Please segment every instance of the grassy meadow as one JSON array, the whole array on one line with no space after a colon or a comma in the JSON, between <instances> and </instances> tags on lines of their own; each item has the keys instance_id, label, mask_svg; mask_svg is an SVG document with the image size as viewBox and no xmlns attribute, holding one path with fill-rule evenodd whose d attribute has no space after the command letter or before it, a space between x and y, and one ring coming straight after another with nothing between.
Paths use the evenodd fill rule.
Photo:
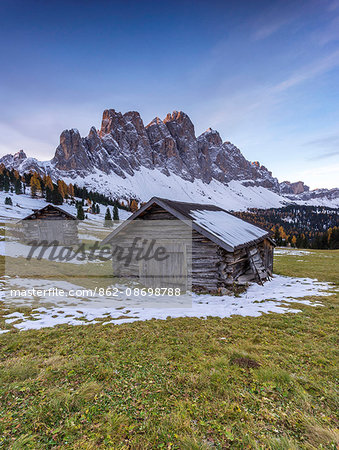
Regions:
<instances>
[{"instance_id":1,"label":"grassy meadow","mask_svg":"<svg viewBox=\"0 0 339 450\"><path fill-rule=\"evenodd\" d=\"M339 441L337 428L338 394L337 390L338 366L337 352L338 334L338 293L329 297L313 298L324 305L315 307L295 304L302 312L297 314L267 314L256 318L236 316L224 319L210 318L206 320L186 318L161 321L155 320L118 325L63 326L19 332L13 331L0 335L0 448L21 449L69 448L74 449L112 448L117 449L225 449L229 448L268 449L335 449ZM275 260L275 272L284 275L317 278L321 281L338 282L339 251L312 251L302 256L278 255Z\"/></svg>"}]
</instances>

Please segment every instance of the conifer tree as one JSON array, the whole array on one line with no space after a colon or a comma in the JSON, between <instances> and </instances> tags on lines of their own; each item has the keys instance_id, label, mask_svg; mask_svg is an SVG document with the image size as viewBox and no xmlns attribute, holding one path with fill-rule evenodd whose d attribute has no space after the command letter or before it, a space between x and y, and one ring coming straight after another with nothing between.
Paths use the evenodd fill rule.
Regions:
<instances>
[{"instance_id":1,"label":"conifer tree","mask_svg":"<svg viewBox=\"0 0 339 450\"><path fill-rule=\"evenodd\" d=\"M17 195L22 194L22 184L20 180L20 178L17 178L15 182L15 192Z\"/></svg>"},{"instance_id":2,"label":"conifer tree","mask_svg":"<svg viewBox=\"0 0 339 450\"><path fill-rule=\"evenodd\" d=\"M136 200L134 198L132 201L131 199L130 205L130 209L133 213L137 211L138 209L138 204Z\"/></svg>"},{"instance_id":3,"label":"conifer tree","mask_svg":"<svg viewBox=\"0 0 339 450\"><path fill-rule=\"evenodd\" d=\"M330 234L329 242L328 242L330 250L331 249L339 249L339 227L333 227L333 228Z\"/></svg>"},{"instance_id":4,"label":"conifer tree","mask_svg":"<svg viewBox=\"0 0 339 450\"><path fill-rule=\"evenodd\" d=\"M9 178L7 174L4 174L4 191L7 192L9 191L10 187Z\"/></svg>"},{"instance_id":5,"label":"conifer tree","mask_svg":"<svg viewBox=\"0 0 339 450\"><path fill-rule=\"evenodd\" d=\"M44 184L47 191L47 188L49 188L51 192L52 192L54 188L52 180L50 176L48 175L44 177Z\"/></svg>"},{"instance_id":6,"label":"conifer tree","mask_svg":"<svg viewBox=\"0 0 339 450\"><path fill-rule=\"evenodd\" d=\"M68 186L68 195L72 198L74 198L74 186L70 183Z\"/></svg>"},{"instance_id":7,"label":"conifer tree","mask_svg":"<svg viewBox=\"0 0 339 450\"><path fill-rule=\"evenodd\" d=\"M114 204L113 213L113 219L114 221L118 221L119 219L119 215L117 203Z\"/></svg>"},{"instance_id":8,"label":"conifer tree","mask_svg":"<svg viewBox=\"0 0 339 450\"><path fill-rule=\"evenodd\" d=\"M80 203L77 208L77 219L80 220L84 220L85 218L83 207L81 203Z\"/></svg>"},{"instance_id":9,"label":"conifer tree","mask_svg":"<svg viewBox=\"0 0 339 450\"><path fill-rule=\"evenodd\" d=\"M104 226L107 227L112 227L113 225L111 213L109 208L107 208L105 216L105 221Z\"/></svg>"},{"instance_id":10,"label":"conifer tree","mask_svg":"<svg viewBox=\"0 0 339 450\"><path fill-rule=\"evenodd\" d=\"M98 214L99 212L99 205L97 203L93 202L92 209L93 214Z\"/></svg>"},{"instance_id":11,"label":"conifer tree","mask_svg":"<svg viewBox=\"0 0 339 450\"><path fill-rule=\"evenodd\" d=\"M30 183L31 191L31 195L32 197L36 197L38 192L41 191L41 186L40 181L36 172L35 171L33 175L31 178Z\"/></svg>"},{"instance_id":12,"label":"conifer tree","mask_svg":"<svg viewBox=\"0 0 339 450\"><path fill-rule=\"evenodd\" d=\"M46 186L45 194L45 198L46 202L50 203L53 202L53 195L52 197L53 190L48 186Z\"/></svg>"},{"instance_id":13,"label":"conifer tree","mask_svg":"<svg viewBox=\"0 0 339 450\"><path fill-rule=\"evenodd\" d=\"M54 188L52 192L52 203L56 205L62 205L63 203L63 198L58 189L54 187Z\"/></svg>"},{"instance_id":14,"label":"conifer tree","mask_svg":"<svg viewBox=\"0 0 339 450\"><path fill-rule=\"evenodd\" d=\"M68 196L68 188L66 184L63 180L57 180L58 190L63 199Z\"/></svg>"}]
</instances>

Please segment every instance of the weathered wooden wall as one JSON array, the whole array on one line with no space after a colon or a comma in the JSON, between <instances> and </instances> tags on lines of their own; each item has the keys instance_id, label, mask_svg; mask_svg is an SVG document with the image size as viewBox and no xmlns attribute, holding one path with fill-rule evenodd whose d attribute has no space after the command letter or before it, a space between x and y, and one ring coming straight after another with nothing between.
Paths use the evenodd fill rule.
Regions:
<instances>
[{"instance_id":1,"label":"weathered wooden wall","mask_svg":"<svg viewBox=\"0 0 339 450\"><path fill-rule=\"evenodd\" d=\"M229 289L233 288L235 284L245 284L251 281L259 281L258 274L254 272L249 259L249 252L256 253L261 256L264 265L267 270L268 275L272 275L273 265L273 245L267 238L253 245L247 246L233 252L228 252L207 238L196 231L192 229L192 245L191 249L187 249L187 256L191 255L192 259L187 261L189 266L191 263L192 275L192 287L195 292L210 292L217 293L224 287ZM159 206L153 205L134 221L147 220L163 220L168 221L179 220L170 213ZM113 258L113 272L125 277L134 277L140 268L137 264L132 263L129 267L125 267L118 263ZM136 234L128 226L116 236L115 241L121 245L129 248ZM181 239L180 230L166 222L163 228L163 239L174 242ZM149 232L145 231L145 237Z\"/></svg>"},{"instance_id":2,"label":"weathered wooden wall","mask_svg":"<svg viewBox=\"0 0 339 450\"><path fill-rule=\"evenodd\" d=\"M26 219L23 219L20 223L22 230L23 241L27 243L34 241L39 241L46 240L50 242L54 240L58 241L60 245L72 245L78 243L78 234L77 221L72 219L66 214L60 211L53 209L46 209L41 211L37 211L31 216Z\"/></svg>"},{"instance_id":3,"label":"weathered wooden wall","mask_svg":"<svg viewBox=\"0 0 339 450\"><path fill-rule=\"evenodd\" d=\"M191 254L190 229L182 222L174 219L172 215L168 215L164 214L160 216L156 210L154 215L138 218L132 222L115 237L111 240L112 249L115 253L112 260L113 268L113 274L118 277L133 279L140 278L141 283L155 287L174 287L187 288L190 284L190 274L188 269L192 261L187 256ZM131 249L135 238L140 238L136 244L136 249L143 249L143 254L153 240L155 240L154 249L160 247L164 247L169 258L168 260L162 262L158 262L154 259L146 261L144 259L138 260L134 256L126 265L124 260L120 260L116 257L119 253L119 248L123 249L125 255ZM136 256L138 250L133 252Z\"/></svg>"}]
</instances>

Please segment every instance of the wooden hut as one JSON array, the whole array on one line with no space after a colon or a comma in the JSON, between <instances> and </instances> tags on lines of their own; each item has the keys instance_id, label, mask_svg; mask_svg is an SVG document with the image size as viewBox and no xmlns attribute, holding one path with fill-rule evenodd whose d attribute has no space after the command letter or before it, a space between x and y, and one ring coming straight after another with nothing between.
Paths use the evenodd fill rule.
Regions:
<instances>
[{"instance_id":1,"label":"wooden hut","mask_svg":"<svg viewBox=\"0 0 339 450\"><path fill-rule=\"evenodd\" d=\"M192 270L192 289L197 292L210 292L215 293L222 292L223 288L232 289L236 286L245 285L249 282L257 282L261 284L272 276L274 242L270 237L270 232L241 219L220 207L209 204L199 204L173 201L161 198L154 197L104 239L103 244L112 244L118 239L126 239L132 242L134 235L133 229L130 225L133 221L148 220L169 220L176 219L191 224L192 228L191 266ZM113 265L113 273L115 269Z\"/></svg>"},{"instance_id":2,"label":"wooden hut","mask_svg":"<svg viewBox=\"0 0 339 450\"><path fill-rule=\"evenodd\" d=\"M24 242L39 241L37 242L46 241L49 243L56 241L61 245L70 245L78 243L78 235L77 220L75 216L54 205L49 204L41 209L34 209L33 213L21 220L20 223L22 227L23 238Z\"/></svg>"}]
</instances>

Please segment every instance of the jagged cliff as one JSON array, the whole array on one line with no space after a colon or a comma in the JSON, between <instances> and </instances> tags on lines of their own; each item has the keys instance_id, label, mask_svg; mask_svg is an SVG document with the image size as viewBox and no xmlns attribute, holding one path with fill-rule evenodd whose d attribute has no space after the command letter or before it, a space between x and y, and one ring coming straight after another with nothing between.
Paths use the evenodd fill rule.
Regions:
<instances>
[{"instance_id":1,"label":"jagged cliff","mask_svg":"<svg viewBox=\"0 0 339 450\"><path fill-rule=\"evenodd\" d=\"M226 183L232 180L244 180L253 181L269 188L279 189L277 181L266 168L252 164L244 158L239 149L229 142L223 142L218 132L210 129L196 138L194 126L188 115L181 111L168 114L163 121L157 117L145 127L138 112L133 111L123 114L112 109L104 111L100 131L92 127L87 137L82 138L76 129L66 130L61 134L60 143L51 162L56 169L85 175L91 173L95 168L107 173L113 172L122 177L133 174L142 167L150 169L158 169L166 175L175 174L188 181L201 180L207 184L213 179Z\"/></svg>"}]
</instances>

